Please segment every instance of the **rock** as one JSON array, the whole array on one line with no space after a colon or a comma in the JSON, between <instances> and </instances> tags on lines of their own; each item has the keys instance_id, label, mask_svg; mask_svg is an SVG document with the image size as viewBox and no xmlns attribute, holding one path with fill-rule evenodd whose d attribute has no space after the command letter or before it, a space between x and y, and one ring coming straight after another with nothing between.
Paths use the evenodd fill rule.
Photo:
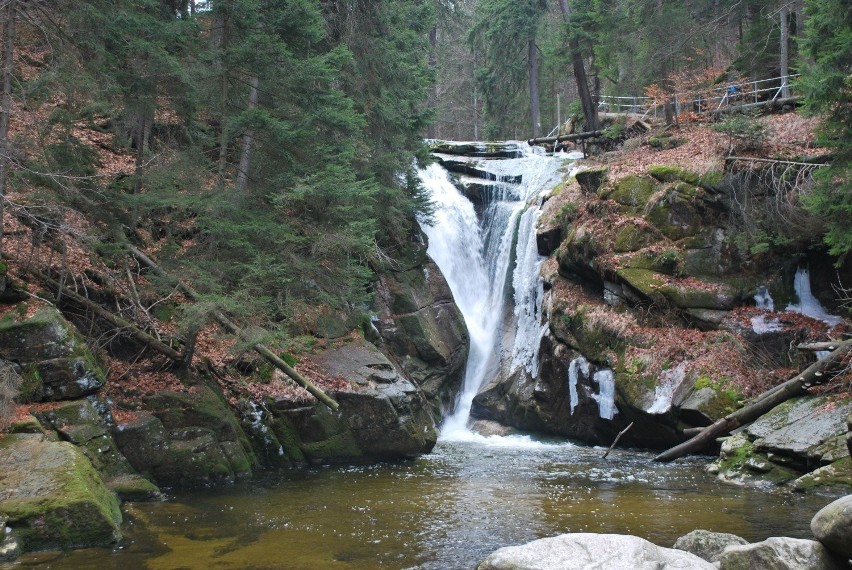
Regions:
<instances>
[{"instance_id":1,"label":"rock","mask_svg":"<svg viewBox=\"0 0 852 570\"><path fill-rule=\"evenodd\" d=\"M629 568L633 570L666 570L671 569L708 570L715 569L714 565L688 552L660 547L639 537L611 534L575 533L536 540L524 545L501 548L490 555L477 566L477 570L564 570L596 568L603 570L620 570Z\"/></svg>"},{"instance_id":2,"label":"rock","mask_svg":"<svg viewBox=\"0 0 852 570\"><path fill-rule=\"evenodd\" d=\"M852 457L852 414L851 412L847 418L847 428L848 432L846 438L847 449Z\"/></svg>"},{"instance_id":3,"label":"rock","mask_svg":"<svg viewBox=\"0 0 852 570\"><path fill-rule=\"evenodd\" d=\"M109 489L114 490L122 500L146 500L161 499L161 494L157 486L139 475L127 459L119 450L110 433L110 427L98 411L92 400L79 400L66 403L44 412L38 414L44 424L55 430L61 438L74 444L84 453L98 472Z\"/></svg>"},{"instance_id":4,"label":"rock","mask_svg":"<svg viewBox=\"0 0 852 570\"><path fill-rule=\"evenodd\" d=\"M233 413L219 394L205 386L197 386L190 392L163 391L145 399L145 411L133 421L117 426L113 436L120 450L139 473L151 478L159 485L174 486L189 486L227 483L250 476L257 461L250 442Z\"/></svg>"},{"instance_id":5,"label":"rock","mask_svg":"<svg viewBox=\"0 0 852 570\"><path fill-rule=\"evenodd\" d=\"M811 522L811 529L816 539L833 553L847 559L852 559L852 493L833 501L816 513Z\"/></svg>"},{"instance_id":6,"label":"rock","mask_svg":"<svg viewBox=\"0 0 852 570\"><path fill-rule=\"evenodd\" d=\"M122 519L117 496L108 490L87 458L71 443L49 441L39 434L7 434L0 442L0 512L8 516L10 526L22 541L25 550L54 549L110 544L120 539L119 526Z\"/></svg>"},{"instance_id":7,"label":"rock","mask_svg":"<svg viewBox=\"0 0 852 570\"><path fill-rule=\"evenodd\" d=\"M306 406L294 408L279 406L274 411L276 418L275 431L294 460L321 463L355 461L360 462L411 457L430 451L437 441L437 430L432 413L432 405L420 389L401 375L393 364L369 342L363 340L346 343L318 354L313 361L324 376L347 379L353 387L348 390L338 390L333 395L340 405L340 410L336 415L323 406Z\"/></svg>"},{"instance_id":8,"label":"rock","mask_svg":"<svg viewBox=\"0 0 852 570\"><path fill-rule=\"evenodd\" d=\"M739 546L730 546L724 552L721 558L720 570L839 570L847 566L834 558L821 543L810 540L790 538L771 537L761 542Z\"/></svg>"},{"instance_id":9,"label":"rock","mask_svg":"<svg viewBox=\"0 0 852 570\"><path fill-rule=\"evenodd\" d=\"M597 193L599 189L606 179L608 172L608 168L602 167L583 168L574 175L583 193L589 194L593 194Z\"/></svg>"},{"instance_id":10,"label":"rock","mask_svg":"<svg viewBox=\"0 0 852 570\"><path fill-rule=\"evenodd\" d=\"M23 382L20 389L20 400L26 402L51 401L77 398L96 392L105 382L105 370L89 349L80 333L54 307L44 307L28 319L18 320L11 311L0 322L0 357L17 363L22 366Z\"/></svg>"},{"instance_id":11,"label":"rock","mask_svg":"<svg viewBox=\"0 0 852 570\"><path fill-rule=\"evenodd\" d=\"M852 397L838 400L823 396L806 396L783 403L751 424L747 429L749 436L755 440L754 445L756 450L770 452L795 458L802 464L812 463L825 464L840 458L837 453L842 446L838 438L844 435L846 431L845 418L852 408ZM835 440L834 445L826 446L831 440Z\"/></svg>"},{"instance_id":12,"label":"rock","mask_svg":"<svg viewBox=\"0 0 852 570\"><path fill-rule=\"evenodd\" d=\"M733 534L713 532L705 530L695 530L677 539L673 546L674 549L683 550L692 553L709 562L715 562L719 561L726 547L733 545L745 545L749 543L746 540Z\"/></svg>"},{"instance_id":13,"label":"rock","mask_svg":"<svg viewBox=\"0 0 852 570\"><path fill-rule=\"evenodd\" d=\"M450 409L462 383L469 346L469 339L463 317L454 302L449 286L437 266L425 256L425 247L422 257L412 269L380 274L377 289L376 309L379 316L374 322L380 338L376 340L376 346L395 363L403 376L421 388L437 413L442 409Z\"/></svg>"},{"instance_id":14,"label":"rock","mask_svg":"<svg viewBox=\"0 0 852 570\"><path fill-rule=\"evenodd\" d=\"M792 484L794 490L802 492L807 492L815 490L821 492L844 493L848 493L852 492L852 458L848 457L838 460L828 465L819 468L796 479Z\"/></svg>"},{"instance_id":15,"label":"rock","mask_svg":"<svg viewBox=\"0 0 852 570\"><path fill-rule=\"evenodd\" d=\"M659 273L645 269L633 268L625 268L617 271L618 277L640 294L641 298L664 304L669 304L682 309L698 309L729 310L733 308L739 299L739 292L732 287L723 283L699 282L695 280L685 280L668 278Z\"/></svg>"}]
</instances>

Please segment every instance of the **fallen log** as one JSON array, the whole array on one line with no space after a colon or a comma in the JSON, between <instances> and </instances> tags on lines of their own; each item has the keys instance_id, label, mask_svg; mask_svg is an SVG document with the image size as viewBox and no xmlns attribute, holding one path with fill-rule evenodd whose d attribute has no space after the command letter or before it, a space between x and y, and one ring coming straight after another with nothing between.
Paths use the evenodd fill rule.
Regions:
<instances>
[{"instance_id":1,"label":"fallen log","mask_svg":"<svg viewBox=\"0 0 852 570\"><path fill-rule=\"evenodd\" d=\"M754 420L790 398L805 393L807 388L825 380L825 372L830 367L842 361L844 357L852 351L852 339L838 344L836 349L794 377L766 392L744 407L718 420L690 439L656 456L653 461L667 462L703 449L718 437Z\"/></svg>"},{"instance_id":2,"label":"fallen log","mask_svg":"<svg viewBox=\"0 0 852 570\"><path fill-rule=\"evenodd\" d=\"M603 136L605 130L596 130L585 132L558 136L556 137L542 137L529 139L527 144L532 145L558 143L568 141L574 142L588 139Z\"/></svg>"},{"instance_id":3,"label":"fallen log","mask_svg":"<svg viewBox=\"0 0 852 570\"><path fill-rule=\"evenodd\" d=\"M56 289L57 293L68 298L89 310L118 328L125 329L130 337L155 351L166 356L177 363L183 360L183 356L171 347L133 325L129 322L115 315L87 298L82 296L52 279L31 266L27 271L42 282Z\"/></svg>"},{"instance_id":4,"label":"fallen log","mask_svg":"<svg viewBox=\"0 0 852 570\"><path fill-rule=\"evenodd\" d=\"M264 345L260 343L253 343L252 348L273 365L304 388L321 402L334 411L339 410L339 404L321 389L305 378ZM122 241L131 254L161 277L174 281L181 291L194 301L199 301L200 295L191 287L182 281L168 274L143 252L125 240L121 234ZM243 330L220 311L215 311L212 315L224 329L235 336L243 337Z\"/></svg>"},{"instance_id":5,"label":"fallen log","mask_svg":"<svg viewBox=\"0 0 852 570\"><path fill-rule=\"evenodd\" d=\"M800 350L817 351L835 350L839 343L836 341L829 342L825 342L807 343L798 344L796 348Z\"/></svg>"}]
</instances>

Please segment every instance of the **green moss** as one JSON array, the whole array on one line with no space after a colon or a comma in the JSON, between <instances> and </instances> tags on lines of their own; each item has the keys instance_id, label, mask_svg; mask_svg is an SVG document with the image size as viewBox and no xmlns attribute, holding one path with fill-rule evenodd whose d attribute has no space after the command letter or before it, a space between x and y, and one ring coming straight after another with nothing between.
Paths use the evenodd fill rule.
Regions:
<instances>
[{"instance_id":1,"label":"green moss","mask_svg":"<svg viewBox=\"0 0 852 570\"><path fill-rule=\"evenodd\" d=\"M276 417L272 423L271 428L282 445L285 453L290 460L297 463L306 463L307 459L299 446L299 439L297 431L289 420L285 417Z\"/></svg>"},{"instance_id":2,"label":"green moss","mask_svg":"<svg viewBox=\"0 0 852 570\"><path fill-rule=\"evenodd\" d=\"M648 169L649 174L661 182L671 182L682 181L694 185L699 183L699 176L692 172L676 166L658 165L651 165Z\"/></svg>"},{"instance_id":3,"label":"green moss","mask_svg":"<svg viewBox=\"0 0 852 570\"><path fill-rule=\"evenodd\" d=\"M697 185L709 191L715 191L720 189L724 180L725 176L724 172L718 171L711 171L701 176L697 182Z\"/></svg>"},{"instance_id":4,"label":"green moss","mask_svg":"<svg viewBox=\"0 0 852 570\"><path fill-rule=\"evenodd\" d=\"M652 177L631 175L618 180L611 188L605 191L601 192L601 197L613 200L626 207L630 210L636 212L643 210L649 199L658 189L656 181Z\"/></svg>"},{"instance_id":5,"label":"green moss","mask_svg":"<svg viewBox=\"0 0 852 570\"><path fill-rule=\"evenodd\" d=\"M623 253L637 251L657 241L657 237L650 231L637 223L628 223L617 233L613 250L617 253Z\"/></svg>"},{"instance_id":6,"label":"green moss","mask_svg":"<svg viewBox=\"0 0 852 570\"><path fill-rule=\"evenodd\" d=\"M653 148L661 150L675 148L685 143L687 139L673 137L666 135L662 135L660 136L653 136L648 139L648 144Z\"/></svg>"},{"instance_id":7,"label":"green moss","mask_svg":"<svg viewBox=\"0 0 852 570\"><path fill-rule=\"evenodd\" d=\"M801 492L830 491L840 494L847 494L852 493L852 457L845 457L828 465L806 474L798 478L793 484L794 489Z\"/></svg>"},{"instance_id":8,"label":"green moss","mask_svg":"<svg viewBox=\"0 0 852 570\"><path fill-rule=\"evenodd\" d=\"M581 189L584 193L593 194L598 192L606 179L608 172L608 168L602 167L592 168L582 170L576 173L575 177Z\"/></svg>"},{"instance_id":9,"label":"green moss","mask_svg":"<svg viewBox=\"0 0 852 570\"><path fill-rule=\"evenodd\" d=\"M43 379L40 371L35 364L31 364L24 367L22 371L22 382L18 390L18 401L26 403L33 402L39 393L43 383Z\"/></svg>"},{"instance_id":10,"label":"green moss","mask_svg":"<svg viewBox=\"0 0 852 570\"><path fill-rule=\"evenodd\" d=\"M322 441L302 444L302 450L307 458L314 461L338 461L358 458L363 455L352 434L348 430L344 432L336 434Z\"/></svg>"}]
</instances>

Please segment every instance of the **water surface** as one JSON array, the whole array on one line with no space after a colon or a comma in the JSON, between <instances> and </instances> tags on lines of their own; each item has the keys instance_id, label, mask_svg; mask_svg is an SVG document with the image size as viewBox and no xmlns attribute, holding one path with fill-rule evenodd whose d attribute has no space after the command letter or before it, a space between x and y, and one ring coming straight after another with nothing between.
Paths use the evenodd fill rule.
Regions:
<instances>
[{"instance_id":1,"label":"water surface","mask_svg":"<svg viewBox=\"0 0 852 570\"><path fill-rule=\"evenodd\" d=\"M651 454L615 450L603 461L603 449L537 442L525 438L475 439L470 441L440 442L434 453L411 462L350 467L329 467L275 471L229 488L175 493L168 502L127 504L125 510L125 541L119 548L28 554L15 567L74 569L298 569L439 569L472 568L494 549L566 532L631 533L669 547L677 537L697 528L735 533L753 541L780 535L808 538L810 517L831 499L724 486L702 470L707 459L689 459L666 465L651 462Z\"/></svg>"}]
</instances>

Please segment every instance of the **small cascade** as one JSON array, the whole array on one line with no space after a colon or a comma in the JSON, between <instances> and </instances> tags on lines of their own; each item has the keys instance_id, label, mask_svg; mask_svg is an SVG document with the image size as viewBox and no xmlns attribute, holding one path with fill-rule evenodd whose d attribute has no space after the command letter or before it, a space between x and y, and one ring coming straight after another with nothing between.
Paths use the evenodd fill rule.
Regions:
<instances>
[{"instance_id":1,"label":"small cascade","mask_svg":"<svg viewBox=\"0 0 852 570\"><path fill-rule=\"evenodd\" d=\"M756 307L762 309L770 311L774 311L774 301L771 296L767 287L765 286L759 286L754 297Z\"/></svg>"},{"instance_id":2,"label":"small cascade","mask_svg":"<svg viewBox=\"0 0 852 570\"><path fill-rule=\"evenodd\" d=\"M842 317L829 314L819 301L812 293L809 272L807 268L799 268L794 278L794 289L799 300L799 304L789 304L785 310L799 313L824 322L832 327L843 321Z\"/></svg>"},{"instance_id":3,"label":"small cascade","mask_svg":"<svg viewBox=\"0 0 852 570\"><path fill-rule=\"evenodd\" d=\"M646 412L650 414L663 414L669 411L671 408L675 392L685 379L686 369L686 363L682 363L675 368L663 371L660 376L660 380L655 389L655 397L653 402Z\"/></svg>"},{"instance_id":4,"label":"small cascade","mask_svg":"<svg viewBox=\"0 0 852 570\"><path fill-rule=\"evenodd\" d=\"M477 207L457 188L446 169L435 163L420 172L421 180L436 206L433 221L421 225L429 240L428 253L442 270L466 323L470 337L470 350L463 384L453 414L445 420L441 433L442 439L470 439L467 423L473 398L487 381L495 377L504 363L509 362L513 369L525 368L532 376L537 373L538 347L544 330L541 318L542 282L538 275L542 259L537 253L535 227L540 212L538 196L547 193L561 178L561 166L566 156L551 157L523 143L512 143L509 158L471 160L453 154L453 164L468 160L461 172L479 172L481 178L492 181ZM501 351L505 328L517 325L511 354L503 355ZM469 146L480 155L486 152L485 146L474 143L461 143L455 146ZM504 322L510 314L514 318L512 323Z\"/></svg>"},{"instance_id":5,"label":"small cascade","mask_svg":"<svg viewBox=\"0 0 852 570\"><path fill-rule=\"evenodd\" d=\"M570 409L572 416L576 407L579 403L579 397L577 387L580 372L587 377L590 372L589 363L584 357L580 356L572 360L569 365L568 370L569 393L570 399Z\"/></svg>"}]
</instances>

